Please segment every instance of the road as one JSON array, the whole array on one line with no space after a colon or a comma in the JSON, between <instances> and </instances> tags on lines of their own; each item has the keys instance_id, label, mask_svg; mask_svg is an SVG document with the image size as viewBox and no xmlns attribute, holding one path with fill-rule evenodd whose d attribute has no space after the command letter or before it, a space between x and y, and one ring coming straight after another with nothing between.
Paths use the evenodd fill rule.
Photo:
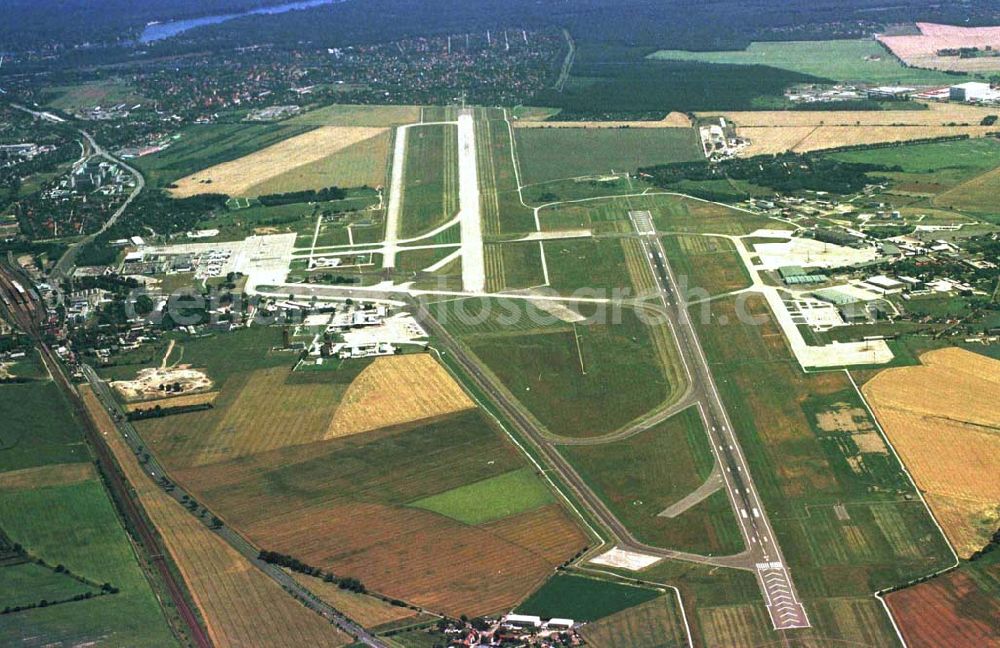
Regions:
<instances>
[{"instance_id":1,"label":"road","mask_svg":"<svg viewBox=\"0 0 1000 648\"><path fill-rule=\"evenodd\" d=\"M90 133L82 129L78 129L91 153L89 157L102 157L109 161L118 165L133 175L136 182L135 186L126 199L105 222L100 229L88 235L69 246L64 254L58 261L50 274L53 286L59 286L59 279L68 278L75 264L75 260L81 248L114 225L135 199L143 190L145 186L145 180L143 176L138 170L119 159L107 151L96 142ZM14 108L30 114L40 119L53 121L53 117L47 113L35 111L18 104L9 104ZM64 119L54 123L65 123Z\"/></svg>"},{"instance_id":2,"label":"road","mask_svg":"<svg viewBox=\"0 0 1000 648\"><path fill-rule=\"evenodd\" d=\"M810 627L807 615L798 597L776 537L754 483L736 434L720 396L685 301L677 299L678 291L676 279L668 262L661 240L642 212L633 212L631 216L656 283L661 303L674 324L674 330L691 374L692 388L698 401L703 424L710 437L717 464L721 466L725 489L736 513L747 550L746 558L755 574L775 630Z\"/></svg>"}]
</instances>

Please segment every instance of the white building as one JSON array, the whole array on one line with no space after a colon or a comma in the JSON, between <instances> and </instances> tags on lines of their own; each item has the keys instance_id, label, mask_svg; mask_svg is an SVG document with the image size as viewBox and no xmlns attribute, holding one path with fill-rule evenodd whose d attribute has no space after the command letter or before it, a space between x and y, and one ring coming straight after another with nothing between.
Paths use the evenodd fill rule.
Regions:
<instances>
[{"instance_id":1,"label":"white building","mask_svg":"<svg viewBox=\"0 0 1000 648\"><path fill-rule=\"evenodd\" d=\"M981 82L968 82L952 86L949 88L949 98L954 101L975 102L995 102L1000 101L1000 90L992 88L989 83Z\"/></svg>"}]
</instances>

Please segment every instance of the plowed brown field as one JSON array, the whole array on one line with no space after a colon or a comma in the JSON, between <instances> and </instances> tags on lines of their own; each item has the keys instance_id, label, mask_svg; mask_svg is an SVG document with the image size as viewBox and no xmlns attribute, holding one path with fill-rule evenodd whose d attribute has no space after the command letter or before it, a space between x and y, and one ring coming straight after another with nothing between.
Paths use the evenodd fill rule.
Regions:
<instances>
[{"instance_id":1,"label":"plowed brown field","mask_svg":"<svg viewBox=\"0 0 1000 648\"><path fill-rule=\"evenodd\" d=\"M938 648L944 646L951 648L980 648L1000 645L1000 601L979 587L976 581L965 571L955 571L924 583L889 594L886 600L910 648ZM992 576L995 581L1000 579L1000 570L994 564Z\"/></svg>"},{"instance_id":2,"label":"plowed brown field","mask_svg":"<svg viewBox=\"0 0 1000 648\"><path fill-rule=\"evenodd\" d=\"M90 414L98 424L123 471L139 497L149 517L159 532L204 619L207 630L215 645L222 647L258 646L279 648L291 645L336 647L351 643L351 638L293 599L276 583L251 564L150 480L140 466L134 455L118 434L103 408L89 389L84 387L81 392Z\"/></svg>"}]
</instances>

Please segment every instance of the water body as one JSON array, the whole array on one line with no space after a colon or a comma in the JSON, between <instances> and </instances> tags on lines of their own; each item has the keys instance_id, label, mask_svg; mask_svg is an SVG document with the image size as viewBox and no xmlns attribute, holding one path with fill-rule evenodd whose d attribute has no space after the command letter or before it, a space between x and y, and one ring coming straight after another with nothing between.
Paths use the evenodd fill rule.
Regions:
<instances>
[{"instance_id":1,"label":"water body","mask_svg":"<svg viewBox=\"0 0 1000 648\"><path fill-rule=\"evenodd\" d=\"M146 44L172 37L194 28L212 24L216 24L244 16L278 14L290 11L310 8L330 4L344 0L300 0L291 3L259 8L238 13L202 17L147 25L139 38L139 43Z\"/></svg>"}]
</instances>

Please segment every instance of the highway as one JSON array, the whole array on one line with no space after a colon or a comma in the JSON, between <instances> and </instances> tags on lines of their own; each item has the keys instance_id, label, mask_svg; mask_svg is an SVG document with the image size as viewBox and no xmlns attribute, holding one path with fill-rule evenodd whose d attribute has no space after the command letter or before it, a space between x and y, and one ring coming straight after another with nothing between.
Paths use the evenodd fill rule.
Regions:
<instances>
[{"instance_id":1,"label":"highway","mask_svg":"<svg viewBox=\"0 0 1000 648\"><path fill-rule=\"evenodd\" d=\"M632 212L630 216L637 231L651 271L654 276L662 305L674 324L674 331L691 374L692 386L704 426L710 437L717 464L721 466L725 488L737 517L747 550L747 566L754 571L775 630L810 627L807 615L799 599L765 509L761 502L732 424L718 391L685 301L678 298L677 282L651 220L645 212Z\"/></svg>"}]
</instances>

